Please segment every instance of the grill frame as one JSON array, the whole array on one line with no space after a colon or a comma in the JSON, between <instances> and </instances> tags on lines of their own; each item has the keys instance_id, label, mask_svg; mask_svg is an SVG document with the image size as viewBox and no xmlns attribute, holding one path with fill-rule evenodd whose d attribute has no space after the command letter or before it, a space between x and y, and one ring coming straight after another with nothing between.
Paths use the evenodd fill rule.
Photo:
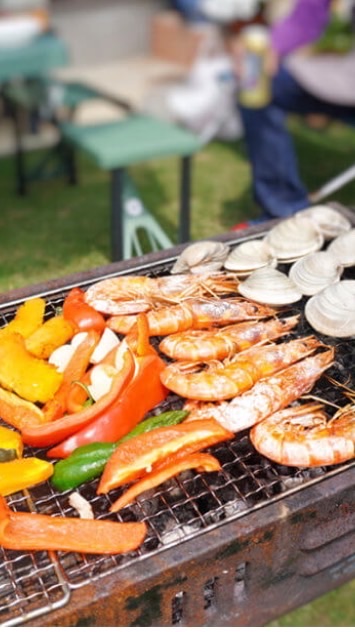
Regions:
<instances>
[{"instance_id":1,"label":"grill frame","mask_svg":"<svg viewBox=\"0 0 355 632\"><path fill-rule=\"evenodd\" d=\"M60 555L43 554L39 565L36 556L26 563L43 570L43 579L39 577L39 585L46 586L49 571L59 580L48 593L46 604L28 608L20 606L16 615L6 618L3 625L96 625L161 626L262 625L353 578L355 574L355 555L345 555L355 549L355 505L352 496L355 463L351 462L330 470L321 476L302 484L301 488L290 489L274 498L258 502L255 506L228 518L182 541L132 562L103 572L85 582L75 582ZM77 285L87 286L91 281L119 274L142 274L151 272L154 267L170 266L186 244L169 250L110 265L8 293L0 297L0 309L3 314L30 296L42 295L55 301L59 294ZM265 234L275 222L265 225L234 235L229 233L215 238L233 244ZM353 212L337 205L342 212L355 222ZM8 565L13 564L13 556L9 555ZM48 555L48 564L42 560ZM338 511L334 518L334 505Z\"/></svg>"}]
</instances>

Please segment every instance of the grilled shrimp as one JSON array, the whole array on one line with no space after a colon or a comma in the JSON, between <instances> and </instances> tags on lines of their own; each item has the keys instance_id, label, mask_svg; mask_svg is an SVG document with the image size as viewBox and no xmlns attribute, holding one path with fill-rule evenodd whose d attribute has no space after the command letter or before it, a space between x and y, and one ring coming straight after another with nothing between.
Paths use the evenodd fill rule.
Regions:
<instances>
[{"instance_id":1,"label":"grilled shrimp","mask_svg":"<svg viewBox=\"0 0 355 632\"><path fill-rule=\"evenodd\" d=\"M263 455L280 464L293 467L314 467L334 465L352 459L355 455L355 407L353 403L338 411L329 421L323 406L306 404L295 407L290 407L274 414L252 428L250 432L250 438L255 448Z\"/></svg>"},{"instance_id":2,"label":"grilled shrimp","mask_svg":"<svg viewBox=\"0 0 355 632\"><path fill-rule=\"evenodd\" d=\"M233 398L248 390L259 380L275 373L310 354L324 344L312 336L306 338L292 340L288 342L257 345L237 354L231 359L224 362L215 361L209 362L207 370L201 370L201 363L174 362L164 368L160 376L163 384L169 389L182 397L206 401L219 401Z\"/></svg>"},{"instance_id":3,"label":"grilled shrimp","mask_svg":"<svg viewBox=\"0 0 355 632\"><path fill-rule=\"evenodd\" d=\"M326 351L303 359L274 375L259 381L247 392L233 399L229 402L223 402L217 405L205 404L200 407L195 402L188 402L185 407L191 411L187 422L201 418L213 418L226 428L234 432L249 428L253 426L272 414L287 407L301 396L310 391L319 377L334 363L334 349L330 348Z\"/></svg>"},{"instance_id":4,"label":"grilled shrimp","mask_svg":"<svg viewBox=\"0 0 355 632\"><path fill-rule=\"evenodd\" d=\"M205 329L215 325L225 325L237 322L266 318L275 315L275 311L270 307L247 300L239 298L224 299L212 298L198 299L187 299L176 305L172 305L150 310L147 314L150 336L164 336L192 328L199 329ZM121 316L117 315L108 319L107 325L117 333L127 334L137 318L132 315Z\"/></svg>"},{"instance_id":5,"label":"grilled shrimp","mask_svg":"<svg viewBox=\"0 0 355 632\"><path fill-rule=\"evenodd\" d=\"M296 326L299 321L299 315L285 319L271 319L264 321L247 321L219 328L215 327L205 331L197 330L188 330L184 332L179 332L165 337L160 343L159 348L166 355L176 360L203 361L216 359L221 360L265 340L274 340L286 334Z\"/></svg>"},{"instance_id":6,"label":"grilled shrimp","mask_svg":"<svg viewBox=\"0 0 355 632\"><path fill-rule=\"evenodd\" d=\"M190 274L167 275L155 278L144 276L123 276L101 280L88 288L85 294L86 302L102 313L110 315L134 314L151 309L154 301L178 302L188 297L207 296L217 296L237 291L238 283L237 277L233 274L217 273L212 275L202 274L198 275Z\"/></svg>"}]
</instances>

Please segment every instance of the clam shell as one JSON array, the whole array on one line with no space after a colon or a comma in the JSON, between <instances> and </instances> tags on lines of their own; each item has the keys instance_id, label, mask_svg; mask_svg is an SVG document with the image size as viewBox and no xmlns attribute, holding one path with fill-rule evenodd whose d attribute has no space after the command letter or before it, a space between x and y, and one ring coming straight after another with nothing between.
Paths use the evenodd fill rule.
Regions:
<instances>
[{"instance_id":1,"label":"clam shell","mask_svg":"<svg viewBox=\"0 0 355 632\"><path fill-rule=\"evenodd\" d=\"M276 268L277 260L272 254L268 245L264 240L259 239L257 240L249 240L237 245L229 254L224 264L224 267L229 270L235 271L240 276L244 276L250 274L252 271L268 265Z\"/></svg>"},{"instance_id":2,"label":"clam shell","mask_svg":"<svg viewBox=\"0 0 355 632\"><path fill-rule=\"evenodd\" d=\"M297 302L302 298L302 294L293 282L286 274L269 266L267 266L254 271L243 281L239 283L238 290L241 295L249 299L257 302L274 306L278 306L291 304Z\"/></svg>"},{"instance_id":3,"label":"clam shell","mask_svg":"<svg viewBox=\"0 0 355 632\"><path fill-rule=\"evenodd\" d=\"M319 251L305 256L293 263L289 271L289 277L305 296L312 296L327 287L327 286L340 280L343 269L331 253L324 251Z\"/></svg>"},{"instance_id":4,"label":"clam shell","mask_svg":"<svg viewBox=\"0 0 355 632\"><path fill-rule=\"evenodd\" d=\"M317 205L298 212L298 216L310 218L316 227L325 239L332 239L347 231L351 228L351 223L347 218L338 211L327 205Z\"/></svg>"},{"instance_id":5,"label":"clam shell","mask_svg":"<svg viewBox=\"0 0 355 632\"><path fill-rule=\"evenodd\" d=\"M264 239L270 248L274 256L281 262L287 263L295 261L301 257L321 249L324 242L324 237L318 230L310 218L301 216L296 214L282 221L271 229Z\"/></svg>"},{"instance_id":6,"label":"clam shell","mask_svg":"<svg viewBox=\"0 0 355 632\"><path fill-rule=\"evenodd\" d=\"M355 281L351 280L343 280L329 286L314 296L309 298L305 306L305 315L306 319L315 331L328 336L340 338L347 338L355 336Z\"/></svg>"},{"instance_id":7,"label":"clam shell","mask_svg":"<svg viewBox=\"0 0 355 632\"><path fill-rule=\"evenodd\" d=\"M328 246L327 251L331 253L338 263L344 267L350 267L355 265L355 229L352 229L334 239Z\"/></svg>"},{"instance_id":8,"label":"clam shell","mask_svg":"<svg viewBox=\"0 0 355 632\"><path fill-rule=\"evenodd\" d=\"M199 241L188 246L183 250L173 266L171 270L171 274L189 273L198 274L217 271L221 269L229 253L230 249L228 245L215 241Z\"/></svg>"}]
</instances>

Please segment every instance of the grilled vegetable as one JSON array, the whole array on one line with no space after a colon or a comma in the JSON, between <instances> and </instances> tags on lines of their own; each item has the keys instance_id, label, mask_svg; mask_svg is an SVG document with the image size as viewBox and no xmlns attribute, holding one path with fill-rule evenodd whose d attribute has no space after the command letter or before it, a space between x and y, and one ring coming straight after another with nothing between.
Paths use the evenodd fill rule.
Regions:
<instances>
[{"instance_id":1,"label":"grilled vegetable","mask_svg":"<svg viewBox=\"0 0 355 632\"><path fill-rule=\"evenodd\" d=\"M211 418L189 422L175 427L155 429L126 441L116 448L105 467L97 490L99 494L107 492L119 486L143 477L153 468L168 466L178 458L191 454L218 443L233 438L234 434L224 428Z\"/></svg>"},{"instance_id":2,"label":"grilled vegetable","mask_svg":"<svg viewBox=\"0 0 355 632\"><path fill-rule=\"evenodd\" d=\"M166 363L156 354L134 359L138 369L130 381L121 392L118 398L99 416L76 433L71 435L64 441L50 450L47 455L52 458L64 458L68 456L78 447L95 442L117 441L135 427L149 411L164 400L168 392L160 380L160 374ZM94 406L85 409L90 411ZM97 403L101 401L102 397Z\"/></svg>"},{"instance_id":3,"label":"grilled vegetable","mask_svg":"<svg viewBox=\"0 0 355 632\"><path fill-rule=\"evenodd\" d=\"M221 466L218 460L213 456L207 453L197 452L186 456L176 458L173 462L166 466L156 469L139 480L134 484L117 499L110 508L110 512L118 511L133 501L139 495L161 484L167 480L189 469L195 469L208 472L221 470Z\"/></svg>"},{"instance_id":4,"label":"grilled vegetable","mask_svg":"<svg viewBox=\"0 0 355 632\"><path fill-rule=\"evenodd\" d=\"M53 467L52 463L46 461L35 457L29 457L27 458L20 458L5 462L0 463L0 495L5 496L22 490L28 487L32 487L50 478L53 472Z\"/></svg>"},{"instance_id":5,"label":"grilled vegetable","mask_svg":"<svg viewBox=\"0 0 355 632\"><path fill-rule=\"evenodd\" d=\"M65 491L77 487L83 483L91 481L102 474L105 465L116 448L123 442L129 439L159 427L175 425L182 422L188 415L188 411L177 410L179 411L170 411L156 416L150 417L140 423L130 432L117 442L95 442L75 449L70 456L57 462L54 466L54 470L51 482L55 488L61 491Z\"/></svg>"},{"instance_id":6,"label":"grilled vegetable","mask_svg":"<svg viewBox=\"0 0 355 632\"><path fill-rule=\"evenodd\" d=\"M69 341L75 333L74 325L63 317L63 315L56 315L47 320L27 338L25 343L28 351L38 358L47 359L55 349Z\"/></svg>"},{"instance_id":7,"label":"grilled vegetable","mask_svg":"<svg viewBox=\"0 0 355 632\"><path fill-rule=\"evenodd\" d=\"M63 379L59 388L52 399L46 403L43 409L44 414L47 421L55 420L63 416L67 411L67 399L73 382L81 380L87 369L89 364L91 355L99 340L99 334L95 330L83 335L86 336L81 343L76 347L63 373Z\"/></svg>"},{"instance_id":8,"label":"grilled vegetable","mask_svg":"<svg viewBox=\"0 0 355 632\"><path fill-rule=\"evenodd\" d=\"M84 300L85 292L78 287L72 289L68 294L64 301L63 308L63 314L66 319L74 323L76 327L79 331L84 331L95 330L99 332L103 331L106 325L104 317Z\"/></svg>"},{"instance_id":9,"label":"grilled vegetable","mask_svg":"<svg viewBox=\"0 0 355 632\"><path fill-rule=\"evenodd\" d=\"M10 510L4 498L0 498L0 545L7 549L18 550L71 551L81 553L104 554L120 554L137 549L142 543L145 537L147 529L144 523L127 522L123 523L106 520L99 520L65 517L23 512L14 512Z\"/></svg>"},{"instance_id":10,"label":"grilled vegetable","mask_svg":"<svg viewBox=\"0 0 355 632\"><path fill-rule=\"evenodd\" d=\"M28 401L44 403L52 397L59 387L62 381L62 376L55 367L50 365L46 360L34 357L28 350L25 345L25 341L21 334L14 332L10 332L4 336L0 336L0 385L9 391L13 391Z\"/></svg>"},{"instance_id":11,"label":"grilled vegetable","mask_svg":"<svg viewBox=\"0 0 355 632\"><path fill-rule=\"evenodd\" d=\"M149 343L149 332L146 314L140 313L137 318L136 324L129 333L121 344L120 349L124 348L128 345L134 364L134 374L131 379L121 391L119 395L106 410L91 423L86 425L75 434L71 434L66 440L49 451L48 456L52 458L64 458L68 456L78 447L95 442L111 442L118 441L135 427L145 416L149 411L164 400L169 391L162 383L160 379L160 374L165 367L165 363ZM105 396L96 401L96 406Z\"/></svg>"},{"instance_id":12,"label":"grilled vegetable","mask_svg":"<svg viewBox=\"0 0 355 632\"><path fill-rule=\"evenodd\" d=\"M122 365L113 382L109 393L96 402L91 406L82 409L80 412L63 416L56 420L50 422L39 424L28 423L23 425L21 429L23 440L26 444L38 447L44 447L53 445L72 435L102 416L119 397L122 391L130 381L134 373L134 359L132 353L127 349L122 358Z\"/></svg>"},{"instance_id":13,"label":"grilled vegetable","mask_svg":"<svg viewBox=\"0 0 355 632\"><path fill-rule=\"evenodd\" d=\"M42 325L45 311L45 299L38 297L27 299L19 308L18 308L14 318L1 330L1 335L10 332L16 332L20 334L25 338L29 336Z\"/></svg>"},{"instance_id":14,"label":"grilled vegetable","mask_svg":"<svg viewBox=\"0 0 355 632\"><path fill-rule=\"evenodd\" d=\"M23 448L23 444L22 439L20 433L10 429L4 427L0 427L0 463L13 460L22 456Z\"/></svg>"}]
</instances>

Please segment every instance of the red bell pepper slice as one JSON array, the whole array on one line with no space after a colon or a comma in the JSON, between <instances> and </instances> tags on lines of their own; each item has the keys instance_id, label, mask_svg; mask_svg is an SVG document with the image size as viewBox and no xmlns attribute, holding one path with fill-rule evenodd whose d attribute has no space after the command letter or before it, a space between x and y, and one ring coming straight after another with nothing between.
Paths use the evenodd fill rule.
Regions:
<instances>
[{"instance_id":1,"label":"red bell pepper slice","mask_svg":"<svg viewBox=\"0 0 355 632\"><path fill-rule=\"evenodd\" d=\"M121 554L137 549L144 540L147 529L144 523L127 522L123 523L105 520L74 518L23 512L14 512L10 510L4 498L0 496L0 545L7 549L20 550L68 551L81 553L98 554Z\"/></svg>"},{"instance_id":2,"label":"red bell pepper slice","mask_svg":"<svg viewBox=\"0 0 355 632\"><path fill-rule=\"evenodd\" d=\"M144 477L134 484L115 501L110 508L110 512L118 511L133 501L137 496L146 491L158 486L167 480L180 473L189 469L195 469L208 472L221 470L221 466L218 460L213 456L207 453L196 452L188 456L178 457L168 466L162 467L158 469L154 469L151 473Z\"/></svg>"},{"instance_id":3,"label":"red bell pepper slice","mask_svg":"<svg viewBox=\"0 0 355 632\"><path fill-rule=\"evenodd\" d=\"M46 447L52 445L61 441L88 425L94 420L99 418L117 399L133 377L135 370L135 362L132 352L127 348L123 355L122 367L113 381L112 386L109 392L98 400L91 407L83 408L80 412L64 416L59 419L41 425L27 424L22 426L21 430L24 443L37 447Z\"/></svg>"},{"instance_id":4,"label":"red bell pepper slice","mask_svg":"<svg viewBox=\"0 0 355 632\"><path fill-rule=\"evenodd\" d=\"M117 441L131 430L144 418L145 414L165 399L169 391L162 383L160 379L161 372L165 366L165 362L156 354L135 358L136 366L136 372L134 376L121 392L120 396L104 411L90 423L58 445L51 449L46 455L51 458L66 458L75 448L94 442L113 442Z\"/></svg>"},{"instance_id":5,"label":"red bell pepper slice","mask_svg":"<svg viewBox=\"0 0 355 632\"><path fill-rule=\"evenodd\" d=\"M123 484L142 477L154 467L164 463L165 459L172 455L176 455L180 450L184 450L184 455L201 450L217 443L231 439L234 435L212 419L203 419L172 427L164 427L156 429L130 439L118 446L108 461L101 477L97 491L99 494L107 492Z\"/></svg>"},{"instance_id":6,"label":"red bell pepper slice","mask_svg":"<svg viewBox=\"0 0 355 632\"><path fill-rule=\"evenodd\" d=\"M103 315L85 301L85 292L77 286L69 292L64 301L63 306L63 315L66 320L73 322L76 327L79 331L84 331L95 330L99 332L103 331L106 325Z\"/></svg>"},{"instance_id":7,"label":"red bell pepper slice","mask_svg":"<svg viewBox=\"0 0 355 632\"><path fill-rule=\"evenodd\" d=\"M84 340L78 346L75 350L66 367L63 374L63 379L61 385L53 398L46 403L43 408L44 417L46 421L52 421L61 417L67 412L67 397L73 382L80 381L85 373L90 362L90 358L95 348L99 341L100 337L98 332L93 330L88 332Z\"/></svg>"}]
</instances>

